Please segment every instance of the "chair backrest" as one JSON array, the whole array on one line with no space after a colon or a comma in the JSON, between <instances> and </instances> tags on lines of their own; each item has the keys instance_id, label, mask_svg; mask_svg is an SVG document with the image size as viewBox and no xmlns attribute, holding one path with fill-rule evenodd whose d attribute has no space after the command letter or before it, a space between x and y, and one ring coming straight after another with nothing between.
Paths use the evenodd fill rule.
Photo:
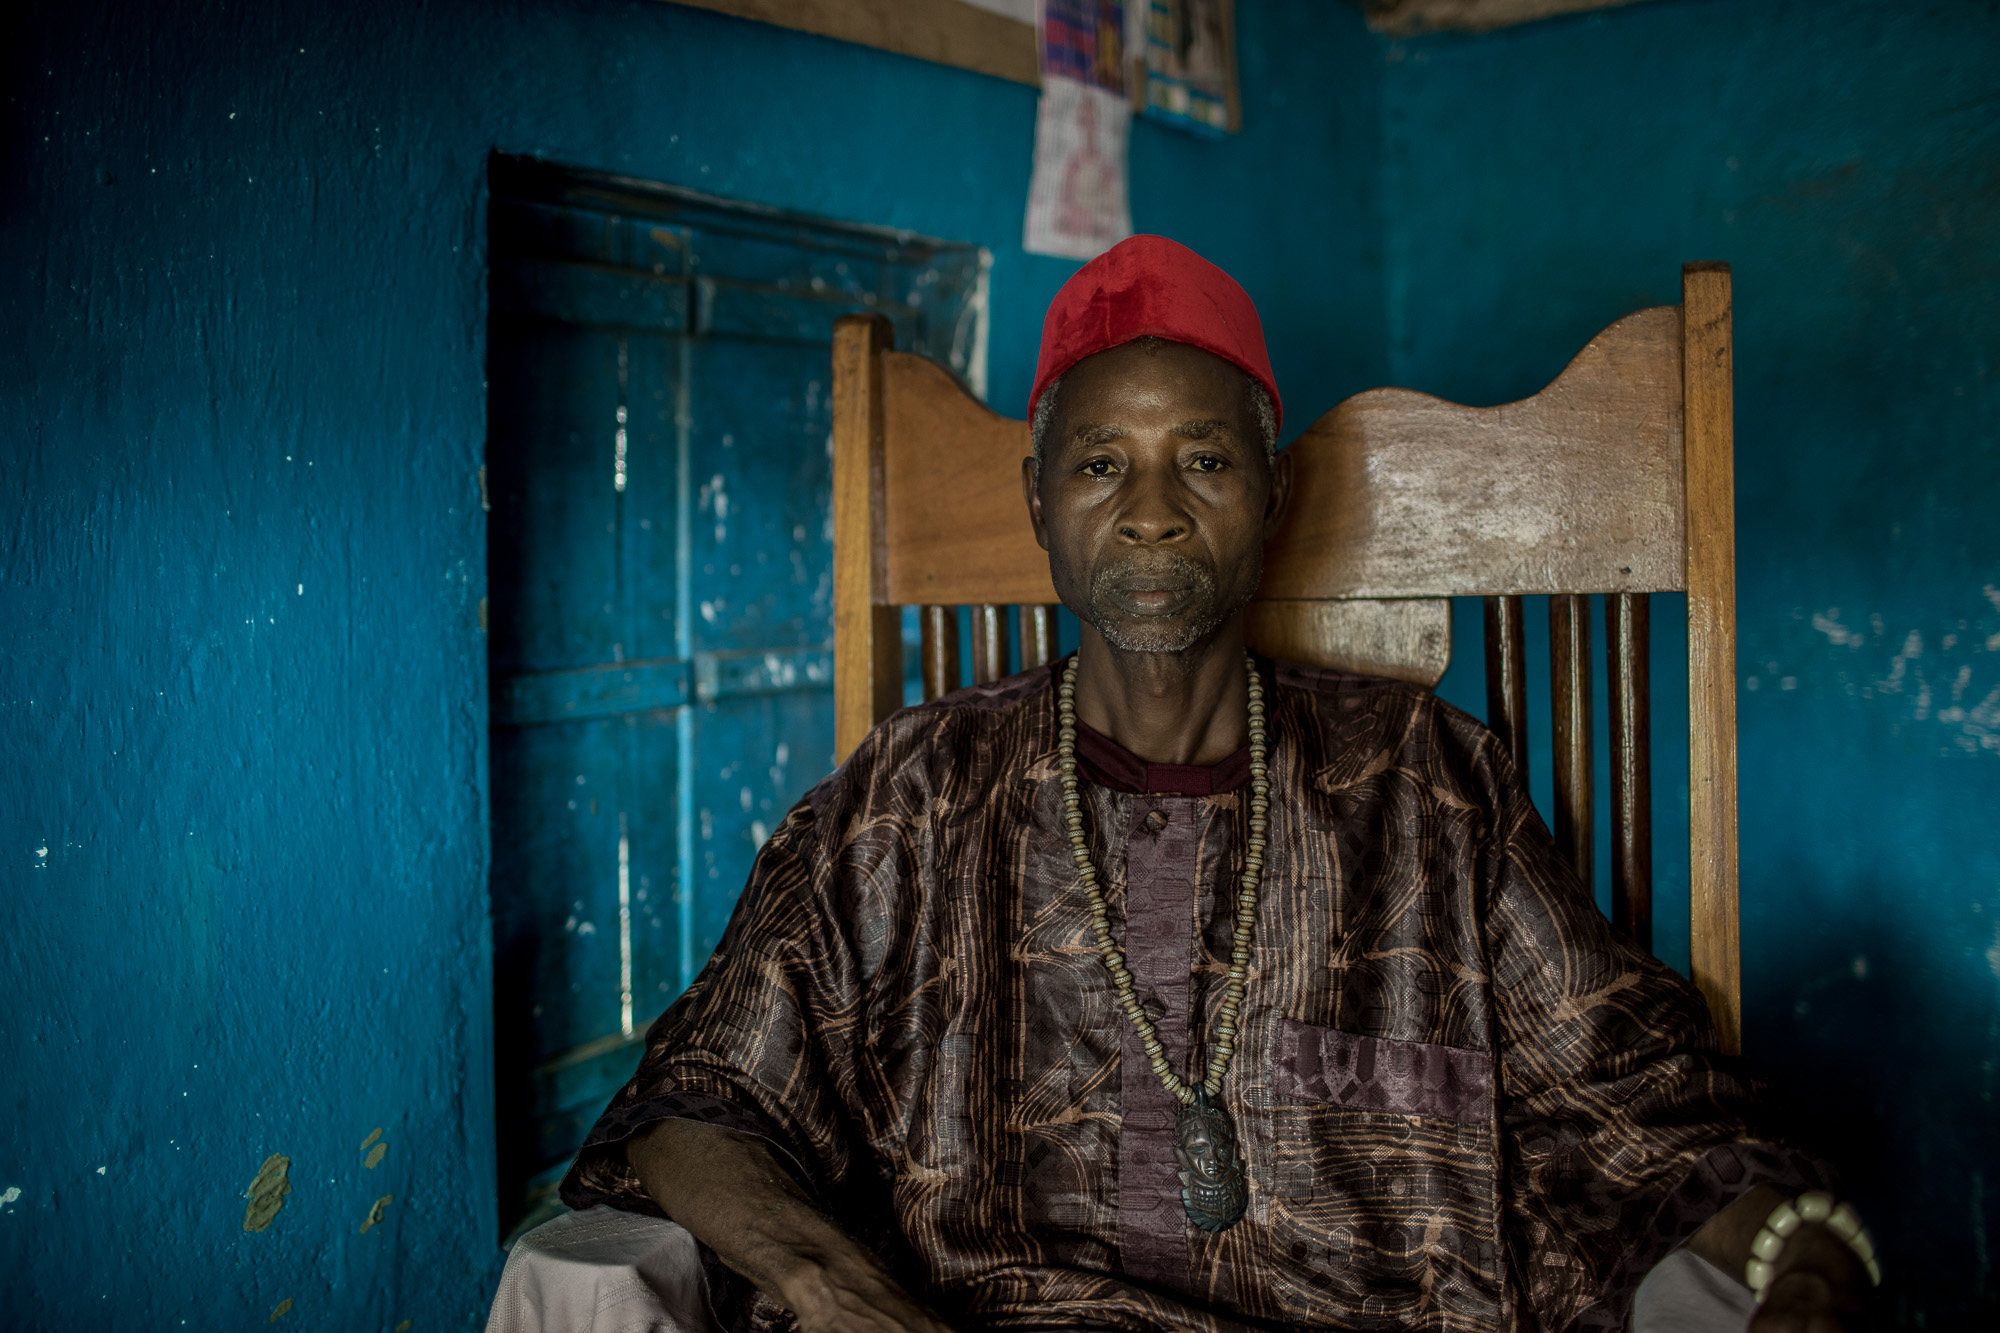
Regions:
<instances>
[{"instance_id":1,"label":"chair backrest","mask_svg":"<svg viewBox=\"0 0 2000 1333\"><path fill-rule=\"evenodd\" d=\"M1450 659L1450 598L1483 596L1489 720L1526 771L1524 595L1550 595L1556 838L1587 885L1593 872L1589 595L1605 594L1611 763L1612 892L1616 922L1650 948L1652 908L1648 593L1685 591L1688 622L1691 968L1728 1050L1740 1048L1735 719L1730 273L1725 264L1685 265L1682 305L1641 310L1607 327L1538 395L1512 404L1473 409L1402 389L1374 389L1341 402L1292 443L1296 488L1286 525L1267 550L1265 575L1246 627L1253 647L1277 657L1436 684ZM880 316L848 316L834 337L835 737L842 758L902 700L901 606L919 606L925 698L961 687L958 607L971 608L973 684L1008 672L1010 608L1015 608L1024 670L1053 656L1055 594L1020 497L1019 462L1030 450L1028 423L995 415L933 361L893 351L891 326Z\"/></svg>"}]
</instances>

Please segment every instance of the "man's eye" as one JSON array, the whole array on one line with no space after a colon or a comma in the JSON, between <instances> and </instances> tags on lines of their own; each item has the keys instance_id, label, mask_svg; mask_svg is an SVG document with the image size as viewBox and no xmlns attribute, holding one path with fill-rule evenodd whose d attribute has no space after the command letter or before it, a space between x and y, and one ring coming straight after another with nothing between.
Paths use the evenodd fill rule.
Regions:
<instances>
[{"instance_id":1,"label":"man's eye","mask_svg":"<svg viewBox=\"0 0 2000 1333\"><path fill-rule=\"evenodd\" d=\"M1227 464L1221 459L1213 455L1203 455L1195 456L1193 464L1196 470L1210 473L1222 470Z\"/></svg>"},{"instance_id":2,"label":"man's eye","mask_svg":"<svg viewBox=\"0 0 2000 1333\"><path fill-rule=\"evenodd\" d=\"M1110 460L1102 458L1094 458L1083 464L1081 470L1087 475L1094 477L1102 477L1108 475L1112 470L1112 465Z\"/></svg>"}]
</instances>

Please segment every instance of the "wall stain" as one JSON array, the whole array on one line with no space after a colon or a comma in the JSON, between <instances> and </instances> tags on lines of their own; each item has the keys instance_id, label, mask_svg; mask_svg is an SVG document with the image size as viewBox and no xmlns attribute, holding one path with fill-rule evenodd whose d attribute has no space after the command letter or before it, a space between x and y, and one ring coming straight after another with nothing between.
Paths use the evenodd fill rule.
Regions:
<instances>
[{"instance_id":1,"label":"wall stain","mask_svg":"<svg viewBox=\"0 0 2000 1333\"><path fill-rule=\"evenodd\" d=\"M1746 653L1747 672L1742 683L1745 692L1814 690L1876 701L1874 706L1891 710L1899 733L1912 724L1931 724L1943 733L1909 732L1924 740L1934 735L1937 755L2000 753L2000 684L1993 683L1993 654L2000 651L2000 630L1990 630L1991 618L1982 608L1945 620L1929 630L1893 626L1881 612L1868 614L1865 627L1843 623L1841 607L1809 612L1809 624L1831 649L1895 649L1878 673L1869 657L1850 667L1827 657L1782 664L1777 656L1759 663L1755 645ZM1983 600L2000 611L2000 589L1989 583L1981 589ZM1806 608L1794 608L1793 622L1808 621Z\"/></svg>"},{"instance_id":2,"label":"wall stain","mask_svg":"<svg viewBox=\"0 0 2000 1333\"><path fill-rule=\"evenodd\" d=\"M291 1160L280 1154L273 1154L265 1159L245 1195L248 1200L242 1228L247 1232L261 1232L267 1228L284 1205L285 1197L292 1191L287 1175Z\"/></svg>"},{"instance_id":3,"label":"wall stain","mask_svg":"<svg viewBox=\"0 0 2000 1333\"><path fill-rule=\"evenodd\" d=\"M382 1221L387 1207L393 1202L393 1195L384 1195L375 1201L370 1210L367 1217L361 1225L358 1234L365 1234L372 1228Z\"/></svg>"}]
</instances>

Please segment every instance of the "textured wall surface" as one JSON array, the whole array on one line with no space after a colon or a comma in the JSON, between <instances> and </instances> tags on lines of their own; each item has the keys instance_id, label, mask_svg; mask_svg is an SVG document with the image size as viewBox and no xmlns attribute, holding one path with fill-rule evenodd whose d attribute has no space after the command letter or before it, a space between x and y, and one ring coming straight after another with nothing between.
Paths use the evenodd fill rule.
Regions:
<instances>
[{"instance_id":1,"label":"textured wall surface","mask_svg":"<svg viewBox=\"0 0 2000 1333\"><path fill-rule=\"evenodd\" d=\"M1896 1327L1991 1328L2000 1309L1992 1265L2000 1216L2000 1120L1993 1100L2000 1031L2000 327L2000 15L1991 4L1750 3L1655 3L1467 39L1430 38L1387 48L1383 106L1393 380L1467 402L1498 402L1536 391L1600 327L1635 306L1676 302L1682 260L1729 260L1735 276L1742 838L1746 1051L1804 1128L1837 1159L1885 1244ZM1685 822L1665 818L1684 793L1684 766L1660 783L1663 954L1685 966ZM1482 699L1479 664L1462 658L1446 691ZM1663 715L1656 744L1676 737Z\"/></svg>"},{"instance_id":2,"label":"textured wall surface","mask_svg":"<svg viewBox=\"0 0 2000 1333\"><path fill-rule=\"evenodd\" d=\"M0 952L8 979L0 1068L0 1283L10 1328L263 1327L353 1330L476 1326L496 1269L486 883L484 533L475 476L484 451L484 169L496 148L993 248L992 401L1021 411L1045 302L1074 265L1020 254L1035 93L998 80L658 3L109 4L14 6L1 21L6 103L0 140L0 844ZM1262 305L1300 423L1386 372L1375 101L1381 50L1346 9L1297 4L1245 12L1246 133L1220 145L1141 125L1132 150L1137 223L1182 236L1239 273Z\"/></svg>"}]
</instances>

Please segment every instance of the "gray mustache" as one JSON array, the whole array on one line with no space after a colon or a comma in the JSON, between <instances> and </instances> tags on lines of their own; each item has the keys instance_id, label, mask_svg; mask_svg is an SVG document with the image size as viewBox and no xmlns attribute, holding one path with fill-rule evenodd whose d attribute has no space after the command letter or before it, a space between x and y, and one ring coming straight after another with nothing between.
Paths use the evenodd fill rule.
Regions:
<instances>
[{"instance_id":1,"label":"gray mustache","mask_svg":"<svg viewBox=\"0 0 2000 1333\"><path fill-rule=\"evenodd\" d=\"M1203 594L1212 591L1216 584L1215 574L1208 566L1179 553L1163 553L1141 556L1132 556L1101 567L1092 574L1093 592L1100 595L1114 592L1119 584L1131 581L1157 581L1162 584L1185 586Z\"/></svg>"}]
</instances>

